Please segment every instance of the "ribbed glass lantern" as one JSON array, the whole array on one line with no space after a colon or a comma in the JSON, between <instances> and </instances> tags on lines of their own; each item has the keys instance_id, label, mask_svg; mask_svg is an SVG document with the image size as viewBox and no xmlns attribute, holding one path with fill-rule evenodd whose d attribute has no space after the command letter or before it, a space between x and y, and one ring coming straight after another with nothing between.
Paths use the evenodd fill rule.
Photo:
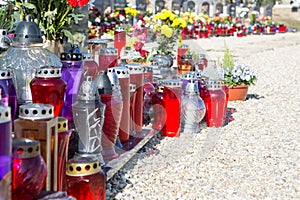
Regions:
<instances>
[{"instance_id":1,"label":"ribbed glass lantern","mask_svg":"<svg viewBox=\"0 0 300 200\"><path fill-rule=\"evenodd\" d=\"M43 41L40 29L38 27L28 15L26 21L22 21L17 25L14 38L13 39L13 44L2 56L0 60L0 68L8 68L12 70L14 74L14 78L15 86L17 90L18 103L23 104L32 102L31 90L29 84L31 80L35 77L35 71L39 68L46 65L50 66L61 67L62 65L61 61L55 54L48 50L42 47L43 45Z\"/></svg>"}]
</instances>

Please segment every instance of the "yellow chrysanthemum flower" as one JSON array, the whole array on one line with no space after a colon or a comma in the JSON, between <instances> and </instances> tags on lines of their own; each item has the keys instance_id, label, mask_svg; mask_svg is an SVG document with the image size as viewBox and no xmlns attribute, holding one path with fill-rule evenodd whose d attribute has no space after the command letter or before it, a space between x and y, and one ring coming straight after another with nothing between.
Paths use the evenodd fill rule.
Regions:
<instances>
[{"instance_id":1,"label":"yellow chrysanthemum flower","mask_svg":"<svg viewBox=\"0 0 300 200\"><path fill-rule=\"evenodd\" d=\"M169 17L169 18L172 22L176 17L176 15L172 13Z\"/></svg>"},{"instance_id":2,"label":"yellow chrysanthemum flower","mask_svg":"<svg viewBox=\"0 0 300 200\"><path fill-rule=\"evenodd\" d=\"M154 20L156 20L160 19L161 15L162 14L158 13L154 15Z\"/></svg>"},{"instance_id":3,"label":"yellow chrysanthemum flower","mask_svg":"<svg viewBox=\"0 0 300 200\"><path fill-rule=\"evenodd\" d=\"M162 25L161 28L162 31L166 30L170 27L167 25Z\"/></svg>"},{"instance_id":4,"label":"yellow chrysanthemum flower","mask_svg":"<svg viewBox=\"0 0 300 200\"><path fill-rule=\"evenodd\" d=\"M166 29L162 29L161 33L167 37L167 38L171 38L173 34L173 32L172 28L167 27Z\"/></svg>"},{"instance_id":5,"label":"yellow chrysanthemum flower","mask_svg":"<svg viewBox=\"0 0 300 200\"><path fill-rule=\"evenodd\" d=\"M132 9L131 11L131 15L134 16L136 16L138 12L136 9Z\"/></svg>"},{"instance_id":6,"label":"yellow chrysanthemum flower","mask_svg":"<svg viewBox=\"0 0 300 200\"><path fill-rule=\"evenodd\" d=\"M175 18L177 19L173 19L175 20L173 21L171 26L174 27L178 27L180 25L180 21L179 18Z\"/></svg>"},{"instance_id":7,"label":"yellow chrysanthemum flower","mask_svg":"<svg viewBox=\"0 0 300 200\"><path fill-rule=\"evenodd\" d=\"M168 18L167 14L163 13L161 13L160 18L162 20L166 20Z\"/></svg>"},{"instance_id":8,"label":"yellow chrysanthemum flower","mask_svg":"<svg viewBox=\"0 0 300 200\"><path fill-rule=\"evenodd\" d=\"M155 32L159 29L160 25L159 24L155 24L154 27L154 32Z\"/></svg>"},{"instance_id":9,"label":"yellow chrysanthemum flower","mask_svg":"<svg viewBox=\"0 0 300 200\"><path fill-rule=\"evenodd\" d=\"M181 19L185 19L183 20L188 21L190 19L186 16L185 16Z\"/></svg>"},{"instance_id":10,"label":"yellow chrysanthemum flower","mask_svg":"<svg viewBox=\"0 0 300 200\"><path fill-rule=\"evenodd\" d=\"M182 28L185 28L187 25L186 21L184 19L180 18L179 17L180 24Z\"/></svg>"}]
</instances>

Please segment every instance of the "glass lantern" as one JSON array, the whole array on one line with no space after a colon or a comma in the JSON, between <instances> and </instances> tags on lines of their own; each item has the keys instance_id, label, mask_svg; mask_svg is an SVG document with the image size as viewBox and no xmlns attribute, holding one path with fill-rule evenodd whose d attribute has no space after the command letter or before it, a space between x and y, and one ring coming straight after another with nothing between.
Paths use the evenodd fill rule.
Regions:
<instances>
[{"instance_id":1,"label":"glass lantern","mask_svg":"<svg viewBox=\"0 0 300 200\"><path fill-rule=\"evenodd\" d=\"M30 82L35 76L35 70L41 67L48 65L48 66L61 67L62 65L61 61L55 54L48 50L42 47L43 45L43 41L40 29L38 27L29 16L26 21L22 21L17 25L14 38L13 39L13 44L2 56L0 62L0 68L7 68L12 70L14 75L14 81L17 92L18 104L32 103L32 99L30 87Z\"/></svg>"}]
</instances>

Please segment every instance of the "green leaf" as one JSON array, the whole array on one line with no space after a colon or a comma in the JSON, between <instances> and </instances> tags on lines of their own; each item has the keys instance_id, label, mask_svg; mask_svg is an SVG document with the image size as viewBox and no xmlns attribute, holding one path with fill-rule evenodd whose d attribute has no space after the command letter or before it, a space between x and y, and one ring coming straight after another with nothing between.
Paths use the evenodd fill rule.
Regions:
<instances>
[{"instance_id":1,"label":"green leaf","mask_svg":"<svg viewBox=\"0 0 300 200\"><path fill-rule=\"evenodd\" d=\"M64 30L62 31L64 35L65 36L69 39L73 41L74 41L74 38L72 34L69 30Z\"/></svg>"},{"instance_id":2,"label":"green leaf","mask_svg":"<svg viewBox=\"0 0 300 200\"><path fill-rule=\"evenodd\" d=\"M28 3L24 3L23 5L24 7L32 10L35 9L36 11L36 6L34 4Z\"/></svg>"}]
</instances>

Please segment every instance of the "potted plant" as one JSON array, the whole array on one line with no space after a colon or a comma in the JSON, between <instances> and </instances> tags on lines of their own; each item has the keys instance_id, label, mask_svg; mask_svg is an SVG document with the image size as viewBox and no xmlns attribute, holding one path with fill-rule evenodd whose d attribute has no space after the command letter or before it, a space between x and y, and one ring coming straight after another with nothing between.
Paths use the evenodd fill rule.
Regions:
<instances>
[{"instance_id":1,"label":"potted plant","mask_svg":"<svg viewBox=\"0 0 300 200\"><path fill-rule=\"evenodd\" d=\"M244 101L246 98L248 90L248 87L253 84L254 84L257 78L255 73L251 68L249 65L243 64L234 64L233 57L231 53L227 47L225 45L225 49L222 67L224 79L225 84L229 87L229 101L233 101L238 100Z\"/></svg>"}]
</instances>

